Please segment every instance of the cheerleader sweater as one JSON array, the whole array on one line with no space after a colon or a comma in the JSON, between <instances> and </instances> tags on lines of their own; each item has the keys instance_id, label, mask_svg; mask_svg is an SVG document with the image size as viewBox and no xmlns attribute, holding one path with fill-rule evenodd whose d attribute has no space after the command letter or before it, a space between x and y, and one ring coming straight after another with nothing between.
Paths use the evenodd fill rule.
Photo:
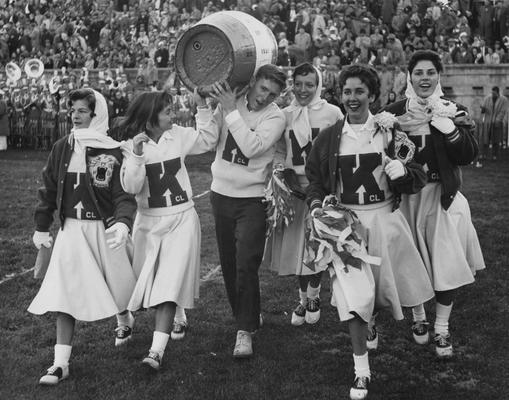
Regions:
<instances>
[{"instance_id":1,"label":"cheerleader sweater","mask_svg":"<svg viewBox=\"0 0 509 400\"><path fill-rule=\"evenodd\" d=\"M276 148L276 153L274 162L282 164L287 168L291 168L295 170L296 174L300 177L305 178L305 163L311 149L312 142L318 135L321 130L333 125L339 120L344 117L340 109L332 104L326 103L318 110L309 110L308 112L310 125L312 130L311 135L312 140L307 143L304 147L300 146L291 127L292 123L292 113L288 111L288 107L283 110L286 118L286 128L284 134L278 142Z\"/></svg>"},{"instance_id":2,"label":"cheerleader sweater","mask_svg":"<svg viewBox=\"0 0 509 400\"><path fill-rule=\"evenodd\" d=\"M164 132L157 143L151 140L143 144L143 155L136 155L133 151L133 143L132 139L122 144L125 156L121 171L121 180L122 186L126 192L135 194L139 213L152 216L159 216L175 214L185 211L194 206L192 198L192 188L184 161L187 155L204 153L212 148L213 138L205 134L200 134L193 128L185 128L174 124L171 130ZM197 127L202 123L197 118Z\"/></svg>"},{"instance_id":3,"label":"cheerleader sweater","mask_svg":"<svg viewBox=\"0 0 509 400\"><path fill-rule=\"evenodd\" d=\"M119 148L113 149L103 149L87 148L84 156L87 161L84 183L85 195L92 200L95 210L103 221L106 228L117 222L122 222L131 228L136 210L136 204L133 196L125 192L120 183L120 165L122 158L122 154ZM64 221L66 217L64 211L69 205L64 204L64 200L73 201L72 208L79 199L79 194L83 189L80 184L74 188L75 196L72 192L64 196L65 183L71 158L73 154L73 145L69 143L68 135L56 141L52 149L42 174L44 186L38 190L39 203L36 208L34 216L37 231L47 232L52 224L54 211L57 211L62 230L65 226ZM100 159L111 159L112 156L115 161L111 172L112 176L107 185L93 185L92 180L90 161ZM68 185L67 190L74 189Z\"/></svg>"},{"instance_id":4,"label":"cheerleader sweater","mask_svg":"<svg viewBox=\"0 0 509 400\"><path fill-rule=\"evenodd\" d=\"M248 111L246 98L240 98L237 102L237 109L226 115L220 103L214 113L208 108L198 108L197 120L210 121L205 126L198 128L208 136L216 137L216 155L211 167L212 175L211 190L222 195L239 198L260 197L264 196L264 185L272 164L275 152L275 144L280 138L285 126L285 118L283 113L276 104L272 103L260 111Z\"/></svg>"}]
</instances>

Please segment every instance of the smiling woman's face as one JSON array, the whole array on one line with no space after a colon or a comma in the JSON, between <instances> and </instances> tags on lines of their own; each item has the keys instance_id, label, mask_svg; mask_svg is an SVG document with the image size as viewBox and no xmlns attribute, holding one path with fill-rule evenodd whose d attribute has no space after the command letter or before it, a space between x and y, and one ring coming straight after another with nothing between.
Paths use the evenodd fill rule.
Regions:
<instances>
[{"instance_id":1,"label":"smiling woman's face","mask_svg":"<svg viewBox=\"0 0 509 400\"><path fill-rule=\"evenodd\" d=\"M417 95L422 98L426 98L432 95L438 83L439 79L439 75L434 65L431 61L427 60L422 60L417 62L411 74L410 79L414 90Z\"/></svg>"}]
</instances>

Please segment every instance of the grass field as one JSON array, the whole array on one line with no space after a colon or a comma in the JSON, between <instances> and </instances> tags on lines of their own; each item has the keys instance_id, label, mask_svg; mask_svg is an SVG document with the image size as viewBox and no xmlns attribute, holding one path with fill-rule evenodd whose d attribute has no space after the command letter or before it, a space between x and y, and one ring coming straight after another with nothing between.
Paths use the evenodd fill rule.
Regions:
<instances>
[{"instance_id":1,"label":"grass field","mask_svg":"<svg viewBox=\"0 0 509 400\"><path fill-rule=\"evenodd\" d=\"M324 278L322 294L323 304L322 318L316 326L292 327L288 322L297 297L296 278L282 278L262 270L262 306L265 323L254 339L255 356L252 360L234 361L231 356L235 333L220 274L209 273L219 264L208 197L197 198L196 207L201 219L203 235L201 276L208 279L203 281L197 307L187 313L192 327L184 341L168 343L162 370L154 375L141 368L140 362L150 346L153 323L152 312L137 313L134 339L125 349L115 349L113 343L114 319L85 324L78 323L70 366L71 377L54 388L40 387L37 383L40 376L52 362L55 333L53 316L33 316L26 311L40 284L27 269L33 267L36 251L31 241L33 230L32 217L41 170L48 153L29 151L8 151L0 153L0 279L0 325L0 399L339 399L346 399L353 376L353 363L346 325L340 324L336 312L329 304L328 281ZM431 344L420 348L412 342L409 319L396 323L386 313L380 316L380 346L370 357L373 380L369 399L447 400L460 399L468 400L509 399L509 339L509 257L506 250L509 239L507 224L509 213L509 161L498 161L479 169L464 167L464 193L469 200L488 268L478 275L477 283L461 289L450 320L456 356L450 361L436 361ZM195 195L209 189L211 155L191 157L187 162ZM428 315L433 322L432 304L428 304Z\"/></svg>"}]
</instances>

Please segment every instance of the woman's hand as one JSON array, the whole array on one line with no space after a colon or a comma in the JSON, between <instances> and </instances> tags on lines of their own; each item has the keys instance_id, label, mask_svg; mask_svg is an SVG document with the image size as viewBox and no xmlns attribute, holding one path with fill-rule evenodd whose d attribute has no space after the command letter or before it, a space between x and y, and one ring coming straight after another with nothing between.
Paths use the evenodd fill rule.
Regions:
<instances>
[{"instance_id":1,"label":"woman's hand","mask_svg":"<svg viewBox=\"0 0 509 400\"><path fill-rule=\"evenodd\" d=\"M450 118L437 116L433 116L430 122L434 127L442 133L445 134L449 134L453 132L456 128L453 121Z\"/></svg>"},{"instance_id":2,"label":"woman's hand","mask_svg":"<svg viewBox=\"0 0 509 400\"><path fill-rule=\"evenodd\" d=\"M392 181L393 181L400 178L405 176L406 175L406 171L405 167L401 161L397 160L392 160L386 164L384 171Z\"/></svg>"},{"instance_id":3,"label":"woman's hand","mask_svg":"<svg viewBox=\"0 0 509 400\"><path fill-rule=\"evenodd\" d=\"M49 232L45 232L35 231L32 239L34 244L37 249L39 249L43 246L47 248L49 248L52 246L53 240Z\"/></svg>"},{"instance_id":4,"label":"woman's hand","mask_svg":"<svg viewBox=\"0 0 509 400\"><path fill-rule=\"evenodd\" d=\"M121 222L117 222L106 230L107 239L107 243L110 248L114 250L117 249L126 243L129 232L127 225Z\"/></svg>"},{"instance_id":5,"label":"woman's hand","mask_svg":"<svg viewBox=\"0 0 509 400\"><path fill-rule=\"evenodd\" d=\"M138 156L141 156L143 153L143 143L147 143L150 139L146 133L142 132L137 135L133 138L133 153Z\"/></svg>"}]
</instances>

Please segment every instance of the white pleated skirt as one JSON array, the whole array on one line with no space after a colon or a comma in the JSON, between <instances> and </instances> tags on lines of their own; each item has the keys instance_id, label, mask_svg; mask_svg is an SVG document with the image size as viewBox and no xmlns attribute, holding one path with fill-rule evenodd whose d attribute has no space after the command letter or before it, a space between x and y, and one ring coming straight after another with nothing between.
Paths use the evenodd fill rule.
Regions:
<instances>
[{"instance_id":1,"label":"white pleated skirt","mask_svg":"<svg viewBox=\"0 0 509 400\"><path fill-rule=\"evenodd\" d=\"M128 310L135 311L142 308L154 307L165 302L173 302L184 308L194 308L194 301L199 295L200 250L201 236L200 225L198 216L194 207L181 213L163 216L150 216L138 214L135 221L133 237L134 248L133 261L133 268L137 277L137 282L128 306Z\"/></svg>"},{"instance_id":2,"label":"white pleated skirt","mask_svg":"<svg viewBox=\"0 0 509 400\"><path fill-rule=\"evenodd\" d=\"M135 284L135 276L128 258L125 245L115 250L110 249L107 244L104 225L102 221L87 221L67 218L57 235L47 272L38 293L28 308L29 312L40 315L49 312L60 312L68 314L81 321L94 321L110 317L126 309Z\"/></svg>"},{"instance_id":3,"label":"white pleated skirt","mask_svg":"<svg viewBox=\"0 0 509 400\"><path fill-rule=\"evenodd\" d=\"M352 319L357 316L366 322L370 320L373 313L375 302L375 282L372 271L369 265L363 263L361 269L349 267L347 272L340 261L336 260L328 269L331 279L332 295L341 321L346 321Z\"/></svg>"},{"instance_id":4,"label":"white pleated skirt","mask_svg":"<svg viewBox=\"0 0 509 400\"><path fill-rule=\"evenodd\" d=\"M400 210L392 211L392 204L390 203L375 209L352 208L357 214L365 230L365 236L369 255L381 257L381 266L371 266L375 282L375 310L387 309L391 312L394 319L399 320L403 319L402 307L410 307L424 303L434 297L434 292L424 264L414 243L411 231L406 220Z\"/></svg>"},{"instance_id":5,"label":"white pleated skirt","mask_svg":"<svg viewBox=\"0 0 509 400\"><path fill-rule=\"evenodd\" d=\"M429 183L418 193L414 195L406 195L402 197L401 209L409 223L416 244L426 267L434 289L439 292L454 289L474 282L476 271L484 269L485 264L476 231L472 223L469 205L465 197L458 191L448 210L444 210L440 201L442 191L440 183Z\"/></svg>"}]
</instances>

